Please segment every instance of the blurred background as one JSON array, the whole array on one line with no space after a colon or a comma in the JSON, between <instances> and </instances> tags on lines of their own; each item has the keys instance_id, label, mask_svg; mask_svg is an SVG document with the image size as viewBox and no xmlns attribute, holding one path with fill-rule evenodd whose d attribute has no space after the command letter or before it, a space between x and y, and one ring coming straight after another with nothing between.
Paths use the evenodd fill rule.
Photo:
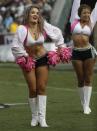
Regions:
<instances>
[{"instance_id":1,"label":"blurred background","mask_svg":"<svg viewBox=\"0 0 97 131\"><path fill-rule=\"evenodd\" d=\"M48 98L47 111L47 119L50 126L48 129L45 129L37 127L34 128L30 127L30 119L31 113L28 106L28 89L20 68L14 62L14 58L11 51L11 45L12 39L17 29L18 25L22 23L24 10L32 3L36 3L40 4L42 13L44 18L49 22L54 25L58 26L62 31L64 38L64 43L69 44L71 40L70 27L70 23L69 21L73 0L0 0L0 131L33 131L31 130L38 131L44 130L51 131L97 131L97 62L94 69L93 87L92 102L91 104L92 112L90 116L83 115L78 94L76 87L76 76L71 63L67 64L60 64L55 67L50 67L49 78L47 89ZM91 40L93 44L97 50L97 25L96 25L92 35ZM53 50L55 47L54 43L48 38L44 44L48 50ZM93 10L96 0L81 0L81 3L85 3L90 5Z\"/></svg>"},{"instance_id":2,"label":"blurred background","mask_svg":"<svg viewBox=\"0 0 97 131\"><path fill-rule=\"evenodd\" d=\"M70 29L70 25L69 20L72 6L73 0L4 0L0 0L0 61L6 62L7 61L14 61L13 55L12 55L10 47L11 42L15 32L16 32L18 25L22 24L24 11L30 4L35 3L39 4L41 7L41 11L43 15L44 18L49 22L54 25L59 27L62 31L64 38L64 43L69 44L70 44L71 36ZM91 40L93 44L97 49L97 26L95 26L95 28L91 37L91 38L90 42ZM47 38L45 46L48 50L54 50L52 49L56 47L55 46L53 42L52 44L48 44L52 42L49 38ZM84 3L85 3L91 6L92 10L94 8L96 0L81 0L81 4Z\"/></svg>"}]
</instances>

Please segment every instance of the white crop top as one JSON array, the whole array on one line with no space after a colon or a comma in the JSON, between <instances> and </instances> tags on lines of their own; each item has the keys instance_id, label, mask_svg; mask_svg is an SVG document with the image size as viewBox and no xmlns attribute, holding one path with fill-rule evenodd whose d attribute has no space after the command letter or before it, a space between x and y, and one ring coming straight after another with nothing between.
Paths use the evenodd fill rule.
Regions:
<instances>
[{"instance_id":1,"label":"white crop top","mask_svg":"<svg viewBox=\"0 0 97 131\"><path fill-rule=\"evenodd\" d=\"M45 37L45 35L44 34L40 34L39 38L37 40L33 39L33 38L28 30L28 35L27 33L27 29L24 25L20 25L18 28L16 33L13 39L12 46L12 52L15 57L16 58L22 56L28 56L28 54L25 49L24 44L26 44L28 46L35 44L37 44L44 43ZM61 46L62 48L62 46L66 47L66 44L64 44L64 38L63 38L61 30L57 27L54 26L50 24L45 21L44 22L44 29L46 33L53 41L57 47ZM25 41L26 37L27 39L25 43Z\"/></svg>"},{"instance_id":2,"label":"white crop top","mask_svg":"<svg viewBox=\"0 0 97 131\"><path fill-rule=\"evenodd\" d=\"M79 21L75 26L72 32L72 34L82 34L90 36L91 34L91 30L89 26L87 25L86 24L83 28L80 23Z\"/></svg>"},{"instance_id":3,"label":"white crop top","mask_svg":"<svg viewBox=\"0 0 97 131\"><path fill-rule=\"evenodd\" d=\"M29 31L28 29L27 40L26 45L29 46L37 44L43 44L45 39L43 35L44 34L40 34L37 40L36 40L32 37L30 32Z\"/></svg>"},{"instance_id":4,"label":"white crop top","mask_svg":"<svg viewBox=\"0 0 97 131\"><path fill-rule=\"evenodd\" d=\"M88 35L92 34L91 33L91 29L92 31L97 21L97 3L96 1L95 6L91 13L90 17L91 27L90 27L87 25L82 28L79 21L78 23L77 23L73 30L71 29L73 33L82 33ZM73 3L71 11L70 21L71 25L75 22L73 21L80 20L79 16L78 15L78 9L80 6L80 4L81 0L74 0Z\"/></svg>"}]
</instances>

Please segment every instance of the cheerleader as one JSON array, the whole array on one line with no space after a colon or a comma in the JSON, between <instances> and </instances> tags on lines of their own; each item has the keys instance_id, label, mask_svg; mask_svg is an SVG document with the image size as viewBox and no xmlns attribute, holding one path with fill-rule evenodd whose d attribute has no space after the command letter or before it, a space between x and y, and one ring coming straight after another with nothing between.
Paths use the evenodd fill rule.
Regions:
<instances>
[{"instance_id":1,"label":"cheerleader","mask_svg":"<svg viewBox=\"0 0 97 131\"><path fill-rule=\"evenodd\" d=\"M73 43L72 60L72 64L76 73L78 83L78 87L80 96L81 102L83 109L84 114L89 114L91 113L90 102L91 95L92 91L92 86L93 70L97 54L96 50L95 49L89 41L90 36L93 29L96 23L97 19L97 3L96 1L95 8L91 11L90 5L89 7L87 4L84 4L80 5L80 0L74 0L72 8L70 21L71 23L71 30Z\"/></svg>"},{"instance_id":2,"label":"cheerleader","mask_svg":"<svg viewBox=\"0 0 97 131\"><path fill-rule=\"evenodd\" d=\"M56 52L50 52L50 55L44 47L43 45L46 37L48 35L55 43L59 50L60 50L61 47L65 47L64 40L60 29L46 22L41 15L39 6L34 4L30 6L29 6L26 11L24 17L24 24L19 26L16 33L14 38L13 39L12 48L12 52L15 57L16 63L19 64L19 65L23 72L23 74L28 85L29 93L29 103L32 114L31 126L37 126L38 124L42 127L48 127L47 123L46 122L46 102L47 98L46 93L46 89L48 78L49 63L55 66L58 61L59 63L59 57L58 57Z\"/></svg>"}]
</instances>

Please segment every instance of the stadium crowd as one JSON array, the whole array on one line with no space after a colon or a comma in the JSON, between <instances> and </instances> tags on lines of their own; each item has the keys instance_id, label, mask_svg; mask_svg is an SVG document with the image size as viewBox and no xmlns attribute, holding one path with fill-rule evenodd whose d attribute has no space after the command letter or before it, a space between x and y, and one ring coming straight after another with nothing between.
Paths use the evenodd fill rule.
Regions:
<instances>
[{"instance_id":1,"label":"stadium crowd","mask_svg":"<svg viewBox=\"0 0 97 131\"><path fill-rule=\"evenodd\" d=\"M53 8L54 4L56 0L7 0L4 2L5 1L0 1L0 34L4 34L9 32L10 33L15 33L18 26L23 20L23 15L25 8L26 8L32 3L38 3L40 5L42 13L45 19L50 22L50 15Z\"/></svg>"}]
</instances>

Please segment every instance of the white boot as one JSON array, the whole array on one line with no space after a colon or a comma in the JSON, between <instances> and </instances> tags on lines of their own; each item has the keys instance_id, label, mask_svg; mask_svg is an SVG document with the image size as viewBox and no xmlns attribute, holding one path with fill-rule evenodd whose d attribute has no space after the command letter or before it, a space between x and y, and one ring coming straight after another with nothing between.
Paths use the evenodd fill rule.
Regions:
<instances>
[{"instance_id":1,"label":"white boot","mask_svg":"<svg viewBox=\"0 0 97 131\"><path fill-rule=\"evenodd\" d=\"M78 89L80 97L82 107L84 108L84 87L78 87Z\"/></svg>"},{"instance_id":2,"label":"white boot","mask_svg":"<svg viewBox=\"0 0 97 131\"><path fill-rule=\"evenodd\" d=\"M84 114L90 114L91 112L91 110L89 106L90 102L91 95L92 91L92 87L90 86L84 86L84 97L85 101L84 106Z\"/></svg>"},{"instance_id":3,"label":"white boot","mask_svg":"<svg viewBox=\"0 0 97 131\"><path fill-rule=\"evenodd\" d=\"M37 102L37 98L29 98L29 103L32 114L31 126L35 126L38 125L38 111Z\"/></svg>"},{"instance_id":4,"label":"white boot","mask_svg":"<svg viewBox=\"0 0 97 131\"><path fill-rule=\"evenodd\" d=\"M46 99L47 97L43 95L38 95L38 113L39 121L38 121L40 126L43 127L48 127L47 123L46 122Z\"/></svg>"}]
</instances>

